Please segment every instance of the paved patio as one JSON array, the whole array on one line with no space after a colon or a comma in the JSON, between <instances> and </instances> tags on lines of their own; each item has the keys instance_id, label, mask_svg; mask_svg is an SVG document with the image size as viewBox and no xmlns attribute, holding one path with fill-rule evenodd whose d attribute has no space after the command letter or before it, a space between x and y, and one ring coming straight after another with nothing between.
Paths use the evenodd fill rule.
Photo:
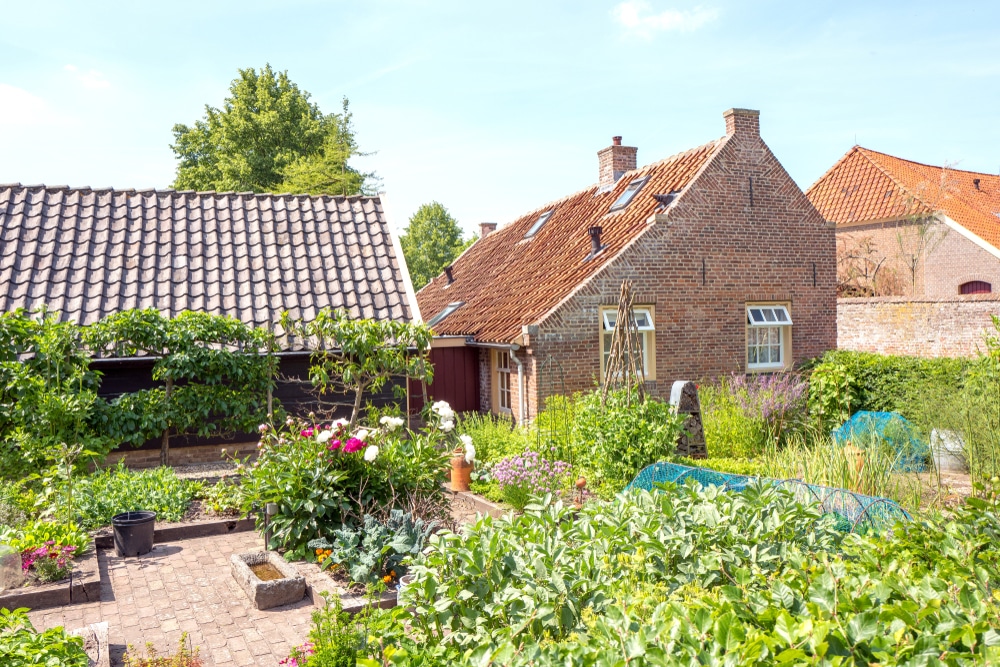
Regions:
<instances>
[{"instance_id":1,"label":"paved patio","mask_svg":"<svg viewBox=\"0 0 1000 667\"><path fill-rule=\"evenodd\" d=\"M160 652L174 651L185 630L207 666L230 667L238 665L276 666L292 647L305 641L308 635L313 607L307 598L297 604L264 611L256 610L230 574L230 554L261 550L264 543L254 531L156 545L150 554L136 558L120 558L105 550L98 552L102 578L101 601L32 612L29 617L38 630L61 625L70 629L101 621L109 622L112 664L119 664L127 645L143 648L148 641Z\"/></svg>"}]
</instances>

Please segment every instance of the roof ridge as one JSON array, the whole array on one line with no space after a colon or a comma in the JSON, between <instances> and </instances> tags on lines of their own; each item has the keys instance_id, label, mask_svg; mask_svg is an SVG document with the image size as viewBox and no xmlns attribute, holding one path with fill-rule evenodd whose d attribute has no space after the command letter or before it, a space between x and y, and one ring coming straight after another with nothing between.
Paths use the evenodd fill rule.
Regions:
<instances>
[{"instance_id":1,"label":"roof ridge","mask_svg":"<svg viewBox=\"0 0 1000 667\"><path fill-rule=\"evenodd\" d=\"M34 184L23 184L19 182L12 183L0 183L0 190L11 189L58 191L74 192L140 194L215 196L289 198L289 197L314 199L318 198L350 200L354 199L369 200L379 200L379 195L364 195L360 194L350 195L296 193L281 193L244 191L238 192L234 191L196 190L179 190L172 188L162 188L150 187L140 188L130 187L126 188L81 186Z\"/></svg>"},{"instance_id":2,"label":"roof ridge","mask_svg":"<svg viewBox=\"0 0 1000 667\"><path fill-rule=\"evenodd\" d=\"M1000 175L971 170L959 169L949 166L930 164L904 158L872 149L860 146L855 146L864 151L884 156L913 165L934 169L938 169L979 175L994 178L1000 178Z\"/></svg>"}]
</instances>

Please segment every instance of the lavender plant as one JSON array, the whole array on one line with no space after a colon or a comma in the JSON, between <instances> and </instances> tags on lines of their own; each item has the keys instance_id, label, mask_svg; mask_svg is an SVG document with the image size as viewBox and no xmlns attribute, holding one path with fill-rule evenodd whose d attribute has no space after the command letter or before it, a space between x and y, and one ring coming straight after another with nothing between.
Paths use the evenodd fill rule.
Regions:
<instances>
[{"instance_id":1,"label":"lavender plant","mask_svg":"<svg viewBox=\"0 0 1000 667\"><path fill-rule=\"evenodd\" d=\"M520 455L503 459L493 466L492 475L499 485L505 501L519 511L524 509L533 495L538 496L557 492L565 485L571 468L570 464L563 461L551 461L532 451L527 451Z\"/></svg>"}]
</instances>

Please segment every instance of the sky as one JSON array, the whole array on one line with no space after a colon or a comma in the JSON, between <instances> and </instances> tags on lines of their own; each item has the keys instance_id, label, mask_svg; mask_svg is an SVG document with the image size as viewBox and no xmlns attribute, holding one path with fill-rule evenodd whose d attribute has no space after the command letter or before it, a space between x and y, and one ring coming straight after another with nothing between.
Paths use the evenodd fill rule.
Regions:
<instances>
[{"instance_id":1,"label":"sky","mask_svg":"<svg viewBox=\"0 0 1000 667\"><path fill-rule=\"evenodd\" d=\"M171 127L202 118L206 104L220 107L239 68L271 66L284 71L326 112L339 112L342 98L349 98L359 147L372 154L353 163L379 175L389 222L400 231L421 204L439 200L470 234L483 220L503 223L597 182L597 152L618 135L637 150L640 166L723 136L723 111L731 107L759 109L763 137L797 183L805 190L856 143L908 159L991 173L1000 173L1000 2L698 0L513 1L220 2L3 1L0 13L0 182L123 188L169 187L175 172Z\"/></svg>"}]
</instances>

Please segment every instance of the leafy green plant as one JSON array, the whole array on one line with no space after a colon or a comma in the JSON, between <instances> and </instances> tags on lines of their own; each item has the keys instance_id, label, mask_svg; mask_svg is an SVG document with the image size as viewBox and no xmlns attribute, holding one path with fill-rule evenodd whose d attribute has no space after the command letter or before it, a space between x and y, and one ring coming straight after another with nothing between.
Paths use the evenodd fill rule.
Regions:
<instances>
[{"instance_id":1,"label":"leafy green plant","mask_svg":"<svg viewBox=\"0 0 1000 667\"><path fill-rule=\"evenodd\" d=\"M312 626L309 634L310 642L294 650L292 657L307 658L304 662L281 661L283 665L293 665L298 664L310 667L354 667L357 663L357 655L364 640L361 630L349 614L343 611L339 596L325 597L326 603L312 614Z\"/></svg>"},{"instance_id":2,"label":"leafy green plant","mask_svg":"<svg viewBox=\"0 0 1000 667\"><path fill-rule=\"evenodd\" d=\"M344 528L332 532L329 536L310 541L308 545L318 557L322 555L320 563L323 569L339 566L345 567L351 581L370 584L382 579L394 579L405 575L404 559L420 553L434 526L397 509L391 511L384 522L371 515L366 515L362 526L358 529Z\"/></svg>"},{"instance_id":3,"label":"leafy green plant","mask_svg":"<svg viewBox=\"0 0 1000 667\"><path fill-rule=\"evenodd\" d=\"M66 523L38 520L32 520L18 528L8 528L0 532L0 542L4 543L21 552L43 548L50 542L57 545L75 547L74 556L77 557L85 552L90 546L90 536L75 523Z\"/></svg>"},{"instance_id":4,"label":"leafy green plant","mask_svg":"<svg viewBox=\"0 0 1000 667\"><path fill-rule=\"evenodd\" d=\"M89 529L109 525L116 514L130 511L143 510L156 512L158 521L175 522L182 520L195 494L197 487L194 483L178 478L172 468L164 467L134 471L126 468L121 460L117 466L105 469L78 482L75 495L77 511L81 525Z\"/></svg>"},{"instance_id":5,"label":"leafy green plant","mask_svg":"<svg viewBox=\"0 0 1000 667\"><path fill-rule=\"evenodd\" d=\"M702 459L695 459L679 456L675 456L670 458L671 462L693 467L705 468L725 473L752 476L767 476L767 467L761 460L757 459L750 460L741 458L724 458L718 457Z\"/></svg>"},{"instance_id":6,"label":"leafy green plant","mask_svg":"<svg viewBox=\"0 0 1000 667\"><path fill-rule=\"evenodd\" d=\"M204 508L217 515L230 516L239 514L245 502L243 486L238 482L225 477L214 484L202 487L196 495L202 502Z\"/></svg>"},{"instance_id":7,"label":"leafy green plant","mask_svg":"<svg viewBox=\"0 0 1000 667\"><path fill-rule=\"evenodd\" d=\"M34 491L29 489L23 480L13 481L6 481L0 480L0 527L7 527L18 528L28 521L34 512L37 497Z\"/></svg>"},{"instance_id":8,"label":"leafy green plant","mask_svg":"<svg viewBox=\"0 0 1000 667\"><path fill-rule=\"evenodd\" d=\"M84 648L83 638L68 636L63 627L57 627L41 632L35 630L28 617L28 608L19 608L14 610L0 609L0 662L6 667L27 667L34 666L55 667L88 667L89 658Z\"/></svg>"},{"instance_id":9,"label":"leafy green plant","mask_svg":"<svg viewBox=\"0 0 1000 667\"><path fill-rule=\"evenodd\" d=\"M475 444L477 462L485 464L494 463L504 458L522 453L534 443L532 432L527 428L515 424L511 419L495 415L470 412L461 414L456 429L459 433L470 436ZM545 419L543 412L538 419Z\"/></svg>"}]
</instances>

